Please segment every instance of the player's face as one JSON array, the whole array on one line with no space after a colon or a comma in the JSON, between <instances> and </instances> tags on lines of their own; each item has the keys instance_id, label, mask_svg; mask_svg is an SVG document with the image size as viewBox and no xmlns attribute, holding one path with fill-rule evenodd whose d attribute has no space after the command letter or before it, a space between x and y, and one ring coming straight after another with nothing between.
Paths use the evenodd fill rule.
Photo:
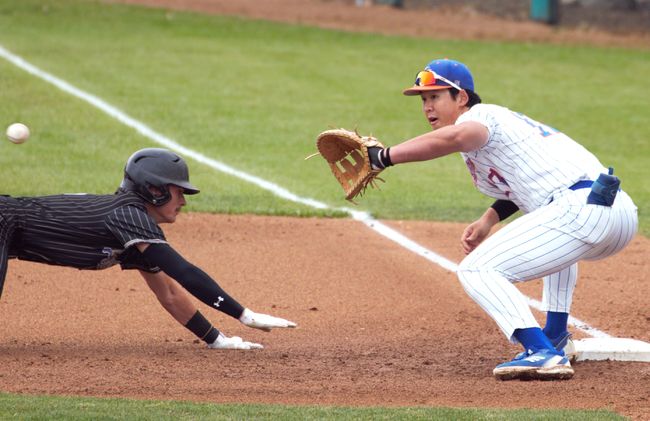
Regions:
<instances>
[{"instance_id":1,"label":"player's face","mask_svg":"<svg viewBox=\"0 0 650 421\"><path fill-rule=\"evenodd\" d=\"M459 93L454 99L450 93L448 89L425 91L421 93L423 112L433 130L446 126L453 125L465 109L466 99L463 103L463 96Z\"/></svg>"},{"instance_id":2,"label":"player's face","mask_svg":"<svg viewBox=\"0 0 650 421\"><path fill-rule=\"evenodd\" d=\"M177 216L180 212L182 207L186 204L182 188L174 185L169 185L168 187L171 197L171 198L168 202L161 206L148 206L149 213L157 223L171 223L175 222Z\"/></svg>"}]
</instances>

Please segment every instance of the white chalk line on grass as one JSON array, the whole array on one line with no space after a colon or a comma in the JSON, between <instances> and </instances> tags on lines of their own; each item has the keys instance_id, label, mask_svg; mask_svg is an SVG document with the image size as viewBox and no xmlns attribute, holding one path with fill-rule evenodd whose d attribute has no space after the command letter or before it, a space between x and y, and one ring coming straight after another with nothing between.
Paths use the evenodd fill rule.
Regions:
<instances>
[{"instance_id":1,"label":"white chalk line on grass","mask_svg":"<svg viewBox=\"0 0 650 421\"><path fill-rule=\"evenodd\" d=\"M434 263L451 272L456 272L458 266L453 262L422 246L395 230L375 219L369 213L346 208L335 208L314 199L301 197L276 184L234 168L228 165L188 148L161 134L101 99L77 88L69 83L40 69L4 48L0 44L0 56L25 71L55 86L61 90L85 101L162 146L175 151L184 156L189 157L218 171L228 174L246 181L272 193L284 199L318 209L328 209L345 212L354 219L363 223L374 231L416 254ZM597 338L612 338L608 334L597 329L580 320L570 316L569 323L591 336ZM542 303L534 299L526 297L530 306L542 312Z\"/></svg>"}]
</instances>

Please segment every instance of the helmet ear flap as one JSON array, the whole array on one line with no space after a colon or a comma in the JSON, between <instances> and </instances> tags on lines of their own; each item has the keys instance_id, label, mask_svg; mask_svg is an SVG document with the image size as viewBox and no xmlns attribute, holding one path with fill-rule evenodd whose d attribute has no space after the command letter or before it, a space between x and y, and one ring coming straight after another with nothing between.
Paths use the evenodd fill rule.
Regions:
<instances>
[{"instance_id":1,"label":"helmet ear flap","mask_svg":"<svg viewBox=\"0 0 650 421\"><path fill-rule=\"evenodd\" d=\"M171 198L171 194L169 188L163 185L161 186L153 186L147 183L147 189L151 196L150 204L151 203L156 206L161 206L168 202ZM151 190L152 187L160 191L159 195L155 195Z\"/></svg>"},{"instance_id":2,"label":"helmet ear flap","mask_svg":"<svg viewBox=\"0 0 650 421\"><path fill-rule=\"evenodd\" d=\"M119 190L124 191L130 191L134 192L148 202L156 206L161 206L168 202L171 198L171 194L168 187L165 185L155 186L148 182L140 183L136 183L129 174L125 171L123 180L122 181ZM156 194L152 190L152 188L160 192Z\"/></svg>"}]
</instances>

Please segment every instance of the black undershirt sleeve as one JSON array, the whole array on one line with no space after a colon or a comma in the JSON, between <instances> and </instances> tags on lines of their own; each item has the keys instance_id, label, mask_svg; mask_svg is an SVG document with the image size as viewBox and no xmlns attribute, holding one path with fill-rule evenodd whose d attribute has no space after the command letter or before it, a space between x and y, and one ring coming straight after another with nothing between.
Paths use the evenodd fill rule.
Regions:
<instances>
[{"instance_id":1,"label":"black undershirt sleeve","mask_svg":"<svg viewBox=\"0 0 650 421\"><path fill-rule=\"evenodd\" d=\"M519 209L517 205L511 201L498 199L491 206L496 212L499 216L499 220L502 221L517 212Z\"/></svg>"},{"instance_id":2,"label":"black undershirt sleeve","mask_svg":"<svg viewBox=\"0 0 650 421\"><path fill-rule=\"evenodd\" d=\"M187 261L168 244L164 243L153 243L148 246L143 255L150 263L158 267L168 275L174 279L190 293L195 297L204 303L237 319L240 317L244 309L238 302L227 294L212 278L199 268Z\"/></svg>"}]
</instances>

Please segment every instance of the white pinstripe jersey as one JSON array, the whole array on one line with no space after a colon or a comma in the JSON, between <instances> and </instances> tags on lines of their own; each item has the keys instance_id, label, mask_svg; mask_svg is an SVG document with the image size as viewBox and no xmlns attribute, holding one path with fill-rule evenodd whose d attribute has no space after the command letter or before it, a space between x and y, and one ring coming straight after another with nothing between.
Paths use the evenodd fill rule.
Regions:
<instances>
[{"instance_id":1,"label":"white pinstripe jersey","mask_svg":"<svg viewBox=\"0 0 650 421\"><path fill-rule=\"evenodd\" d=\"M549 203L555 193L572 185L580 180L586 179L595 180L600 173L608 171L595 156L579 144L561 132L521 114L500 106L488 104L477 104L458 118L456 124L468 121L476 121L488 128L489 136L487 144L475 151L461 154L472 175L475 186L483 193L490 197L513 201L525 214Z\"/></svg>"}]
</instances>

